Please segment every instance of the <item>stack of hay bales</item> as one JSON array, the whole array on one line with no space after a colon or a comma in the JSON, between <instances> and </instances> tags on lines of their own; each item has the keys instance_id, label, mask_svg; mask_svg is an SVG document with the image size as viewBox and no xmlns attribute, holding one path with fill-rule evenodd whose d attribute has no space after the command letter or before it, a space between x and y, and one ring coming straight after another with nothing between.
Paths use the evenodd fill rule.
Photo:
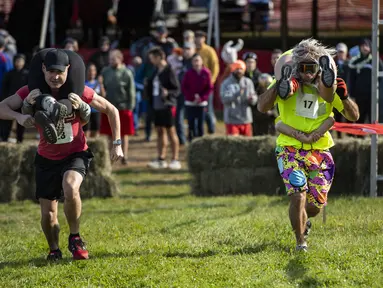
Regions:
<instances>
[{"instance_id":1,"label":"stack of hay bales","mask_svg":"<svg viewBox=\"0 0 383 288\"><path fill-rule=\"evenodd\" d=\"M188 161L189 169L193 177L192 183L192 193L201 196L208 196L242 194L265 194L270 195L285 194L285 189L277 168L275 156L275 137L267 136L249 138L237 137L206 137L194 140L188 151ZM370 139L361 139L349 138L342 140L338 140L331 150L336 165L334 182L330 192L333 195L368 195L370 182ZM383 141L379 141L379 174L383 174ZM378 185L379 194L383 195L383 182Z\"/></svg>"},{"instance_id":2,"label":"stack of hay bales","mask_svg":"<svg viewBox=\"0 0 383 288\"><path fill-rule=\"evenodd\" d=\"M112 197L118 195L118 186L116 180L112 176L112 168L111 164L109 151L107 142L105 138L101 138L97 140L89 140L88 145L91 150L95 156L91 162L88 174L81 186L81 196L83 199L95 197Z\"/></svg>"},{"instance_id":3,"label":"stack of hay bales","mask_svg":"<svg viewBox=\"0 0 383 288\"><path fill-rule=\"evenodd\" d=\"M336 166L335 177L331 192L333 195L361 195L368 196L370 192L370 160L371 142L370 138L362 139L349 138L345 139L337 140L335 146L331 150ZM381 139L378 143L378 174L383 175L383 142ZM383 196L383 183L378 181L378 194Z\"/></svg>"},{"instance_id":4,"label":"stack of hay bales","mask_svg":"<svg viewBox=\"0 0 383 288\"><path fill-rule=\"evenodd\" d=\"M28 200L35 200L35 177L34 160L37 149L37 142L27 142L24 144L16 144L0 143L0 175L1 179L0 184L0 202L6 202ZM107 142L104 138L93 140L88 140L88 144L95 156L91 163L88 175L82 185L81 190L81 196L83 199L95 197L111 197L116 195L118 191L118 187L111 174L112 170L111 164L109 158L109 154Z\"/></svg>"},{"instance_id":5,"label":"stack of hay bales","mask_svg":"<svg viewBox=\"0 0 383 288\"><path fill-rule=\"evenodd\" d=\"M23 156L24 148L19 145L12 145L4 143L0 143L0 175L1 179L0 184L0 202L9 202L17 199L17 197L19 190L17 185L20 177L20 165L22 161Z\"/></svg>"},{"instance_id":6,"label":"stack of hay bales","mask_svg":"<svg viewBox=\"0 0 383 288\"><path fill-rule=\"evenodd\" d=\"M193 177L192 188L192 193L199 196L242 194L264 194L273 195L277 194L283 184L279 176L275 161L274 151L275 143L275 138L268 136L262 137L246 138L238 137L206 137L197 139L193 141L188 150L188 161L189 169Z\"/></svg>"},{"instance_id":7,"label":"stack of hay bales","mask_svg":"<svg viewBox=\"0 0 383 288\"><path fill-rule=\"evenodd\" d=\"M34 161L37 150L37 142L30 143L26 143L21 145L18 145L22 151L18 152L22 155L19 170L19 179L17 185L18 191L16 200L36 200L35 195L36 186L35 179L35 172Z\"/></svg>"}]
</instances>

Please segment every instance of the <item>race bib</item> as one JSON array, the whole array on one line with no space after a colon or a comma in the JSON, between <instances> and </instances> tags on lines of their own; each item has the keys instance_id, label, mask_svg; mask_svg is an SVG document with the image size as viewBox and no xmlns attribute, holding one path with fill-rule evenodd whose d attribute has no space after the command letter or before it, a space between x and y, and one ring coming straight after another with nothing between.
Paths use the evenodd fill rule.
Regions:
<instances>
[{"instance_id":1,"label":"race bib","mask_svg":"<svg viewBox=\"0 0 383 288\"><path fill-rule=\"evenodd\" d=\"M54 144L64 144L72 142L74 137L73 136L72 123L65 123L64 126L64 130L62 134L58 136L58 139L56 143Z\"/></svg>"},{"instance_id":2,"label":"race bib","mask_svg":"<svg viewBox=\"0 0 383 288\"><path fill-rule=\"evenodd\" d=\"M317 119L318 117L318 112L319 106L318 97L317 95L309 94L303 94L302 96L298 96L296 102L296 115L312 119Z\"/></svg>"}]
</instances>

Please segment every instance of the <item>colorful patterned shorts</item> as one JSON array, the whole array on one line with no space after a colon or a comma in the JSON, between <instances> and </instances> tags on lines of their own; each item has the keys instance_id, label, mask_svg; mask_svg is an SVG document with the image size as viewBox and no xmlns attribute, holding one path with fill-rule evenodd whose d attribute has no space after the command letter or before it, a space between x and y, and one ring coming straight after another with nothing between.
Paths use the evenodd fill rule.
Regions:
<instances>
[{"instance_id":1,"label":"colorful patterned shorts","mask_svg":"<svg viewBox=\"0 0 383 288\"><path fill-rule=\"evenodd\" d=\"M279 171L283 179L288 196L294 193L307 192L307 197L308 203L313 203L316 207L321 208L327 204L327 194L330 189L334 177L335 165L331 153L327 150L310 150L312 151L298 149L291 147L282 147L278 146L276 149L276 155Z\"/></svg>"}]
</instances>

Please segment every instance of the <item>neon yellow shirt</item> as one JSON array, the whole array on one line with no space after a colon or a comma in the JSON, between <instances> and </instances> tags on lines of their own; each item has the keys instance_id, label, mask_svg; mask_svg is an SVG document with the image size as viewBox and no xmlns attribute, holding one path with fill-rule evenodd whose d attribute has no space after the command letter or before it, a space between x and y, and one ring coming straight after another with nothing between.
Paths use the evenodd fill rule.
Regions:
<instances>
[{"instance_id":1,"label":"neon yellow shirt","mask_svg":"<svg viewBox=\"0 0 383 288\"><path fill-rule=\"evenodd\" d=\"M299 87L296 93L284 100L278 96L274 104L278 104L279 116L275 121L275 123L280 121L298 130L306 133L310 133L320 127L323 122L329 117L333 117L333 108L337 109L339 112L343 112L344 107L339 95L336 94L332 103L328 103L319 96L315 88L309 85L303 85L303 92ZM277 146L292 146L299 149L309 150L313 149L318 150L325 150L330 148L335 145L331 135L328 130L324 136L320 138L317 142L310 144L304 144L295 139L281 133L277 139ZM292 54L293 49L289 49L280 56ZM276 82L275 78L268 88L272 87Z\"/></svg>"},{"instance_id":2,"label":"neon yellow shirt","mask_svg":"<svg viewBox=\"0 0 383 288\"><path fill-rule=\"evenodd\" d=\"M300 87L297 92L287 99L283 100L278 95L275 102L278 106L280 116L278 117L280 121L296 129L305 133L310 133L320 127L323 122L329 117L334 115L332 111L334 107L340 112L344 109L342 101L336 93L332 103L328 103L317 94L316 89L310 86L304 85L302 94ZM325 150L330 148L335 145L331 135L328 130L324 136L320 138L317 142L310 144L304 144L293 138L283 134L280 134L277 139L277 146L292 146L296 148L308 150L314 149L317 150Z\"/></svg>"}]
</instances>

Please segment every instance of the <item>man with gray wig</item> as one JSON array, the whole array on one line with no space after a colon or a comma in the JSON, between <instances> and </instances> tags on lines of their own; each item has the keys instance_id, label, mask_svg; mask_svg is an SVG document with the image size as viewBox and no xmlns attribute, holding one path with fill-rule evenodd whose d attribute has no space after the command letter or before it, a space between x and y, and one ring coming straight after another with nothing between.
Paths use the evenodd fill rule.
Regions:
<instances>
[{"instance_id":1,"label":"man with gray wig","mask_svg":"<svg viewBox=\"0 0 383 288\"><path fill-rule=\"evenodd\" d=\"M329 149L335 144L328 129L323 129L323 124L333 117L333 108L335 108L351 121L356 121L359 116L358 108L348 96L347 89L343 79L336 77L336 65L330 57L335 51L324 46L314 39L308 39L302 41L292 49L282 54L275 66L276 79L263 94L259 96L258 109L261 113L266 113L278 104L279 113L278 122L290 126L289 130L282 131L277 139L275 152L279 171L285 185L287 194L290 198L289 218L296 237L296 251L307 251L307 237L312 227L309 218L317 216L327 202L327 195L331 187L334 175L335 165Z\"/></svg>"}]
</instances>

